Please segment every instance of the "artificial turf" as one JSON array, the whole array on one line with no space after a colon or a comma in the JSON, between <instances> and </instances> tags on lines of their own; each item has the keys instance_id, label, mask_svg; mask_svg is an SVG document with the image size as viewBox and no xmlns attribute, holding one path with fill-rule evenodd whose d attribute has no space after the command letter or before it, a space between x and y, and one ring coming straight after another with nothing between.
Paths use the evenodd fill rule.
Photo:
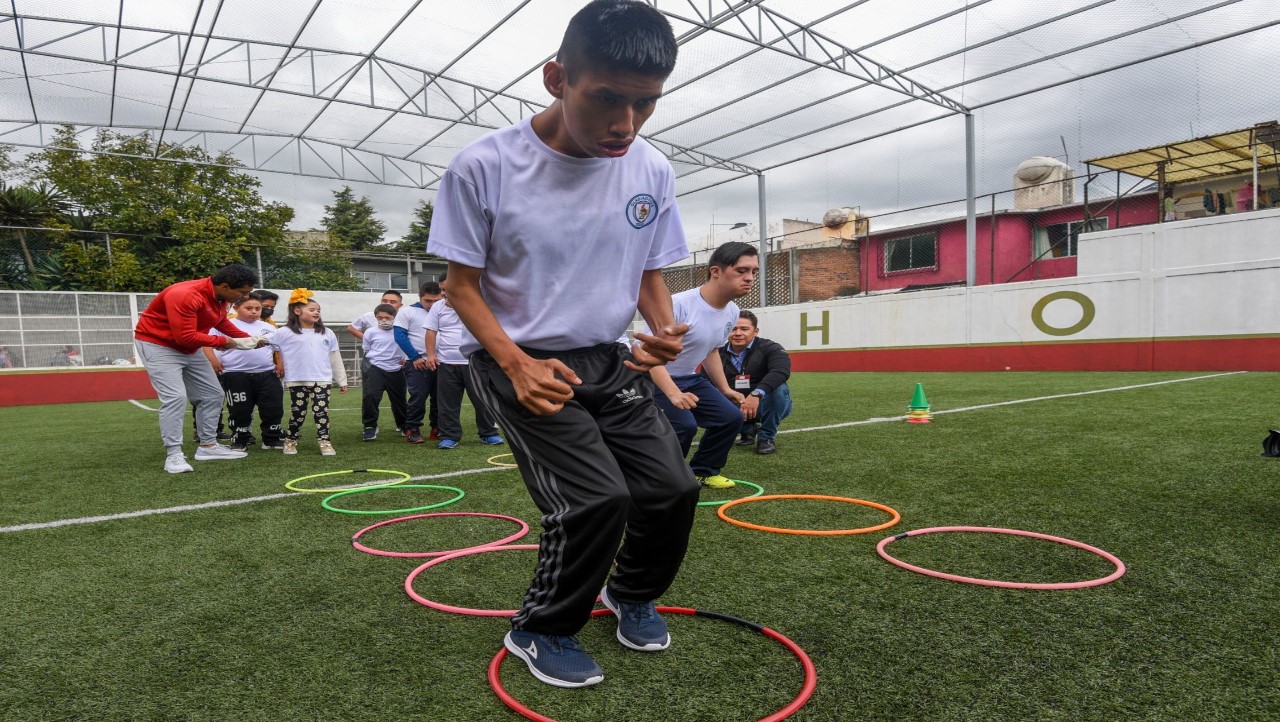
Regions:
<instances>
[{"instance_id":1,"label":"artificial turf","mask_svg":"<svg viewBox=\"0 0 1280 722\"><path fill-rule=\"evenodd\" d=\"M725 473L764 485L767 494L827 494L877 501L900 511L898 526L868 535L815 537L764 533L727 524L701 507L681 575L660 603L722 612L775 629L805 648L816 666L819 686L795 720L986 719L1275 719L1280 716L1280 599L1280 459L1260 458L1260 440L1277 421L1274 374L1252 373L948 413L926 426L886 421L815 430L803 429L902 415L915 382L923 382L934 411L1203 376L1189 373L795 374L791 383L797 406L773 457L735 448ZM370 556L351 549L351 534L386 517L337 514L320 508L320 494L282 494L290 478L346 468L396 469L467 492L460 502L437 510L512 514L537 527L538 514L515 471L485 464L506 448L479 445L469 421L459 450L409 446L386 429L376 443L360 442L358 389L334 399L334 458L320 457L306 427L298 457L257 450L240 462L197 462L195 474L165 475L155 415L125 402L0 409L5 461L0 482L0 719L373 720L518 720L489 690L484 668L501 643L505 619L454 616L415 604L402 589L406 575L425 560ZM562 720L755 720L785 705L801 687L800 665L780 644L741 627L704 618L673 616L671 650L639 655L617 645L609 618L590 621L580 637L607 672L605 683L587 690L557 690L533 681L517 659L503 664L503 681L512 694L543 714ZM887 564L874 554L875 542L898 531L944 525L1006 526L1076 539L1114 553L1128 565L1127 575L1105 587L1055 592L992 589L924 577ZM896 541L889 549L906 562L959 574L1023 581L1072 581L1106 575L1112 566L1087 552L1047 542L984 534L940 534ZM532 573L535 552L514 550L459 558L424 571L414 589L451 605L502 609L516 607ZM362 539L372 546L409 551L468 547L511 533L511 523L482 517L442 517L381 527ZM879 524L885 513L851 504L791 500L737 505L733 517L777 528L840 529ZM418 506L449 498L451 491L387 489L344 499L354 509ZM246 499L247 503L55 527L15 530L19 525ZM746 491L703 491L704 499L729 499Z\"/></svg>"}]
</instances>

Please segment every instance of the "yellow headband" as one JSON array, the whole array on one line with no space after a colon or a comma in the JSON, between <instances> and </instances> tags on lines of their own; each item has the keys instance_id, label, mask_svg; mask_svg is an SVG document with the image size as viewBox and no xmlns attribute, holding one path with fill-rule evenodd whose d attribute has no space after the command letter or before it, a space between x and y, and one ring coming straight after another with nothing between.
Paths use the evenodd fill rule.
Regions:
<instances>
[{"instance_id":1,"label":"yellow headband","mask_svg":"<svg viewBox=\"0 0 1280 722\"><path fill-rule=\"evenodd\" d=\"M295 288L291 294L289 301L289 305L299 304L300 303L304 304L310 302L313 298L314 294L307 288Z\"/></svg>"}]
</instances>

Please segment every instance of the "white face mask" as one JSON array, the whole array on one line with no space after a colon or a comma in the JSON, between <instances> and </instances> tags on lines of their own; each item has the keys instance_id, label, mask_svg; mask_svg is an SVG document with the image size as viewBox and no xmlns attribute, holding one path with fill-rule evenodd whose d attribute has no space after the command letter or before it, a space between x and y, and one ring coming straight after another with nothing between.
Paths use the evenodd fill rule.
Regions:
<instances>
[{"instance_id":1,"label":"white face mask","mask_svg":"<svg viewBox=\"0 0 1280 722\"><path fill-rule=\"evenodd\" d=\"M379 321L377 325L380 329L387 330L391 330L394 326L394 321Z\"/></svg>"}]
</instances>

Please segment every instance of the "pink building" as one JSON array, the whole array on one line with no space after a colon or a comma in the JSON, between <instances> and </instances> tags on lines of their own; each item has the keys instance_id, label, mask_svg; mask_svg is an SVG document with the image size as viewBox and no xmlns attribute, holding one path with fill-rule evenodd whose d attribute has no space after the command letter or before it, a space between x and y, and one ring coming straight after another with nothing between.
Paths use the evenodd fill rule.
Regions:
<instances>
[{"instance_id":1,"label":"pink building","mask_svg":"<svg viewBox=\"0 0 1280 722\"><path fill-rule=\"evenodd\" d=\"M976 285L983 285L1076 276L1076 239L1081 232L1154 223L1159 220L1158 197L1153 191L1123 197L1119 203L1092 203L1095 217L1086 223L1083 203L1037 210L1006 210L978 215L976 227ZM912 287L963 284L966 279L965 219L963 217L881 231L859 239L861 290L871 293Z\"/></svg>"}]
</instances>

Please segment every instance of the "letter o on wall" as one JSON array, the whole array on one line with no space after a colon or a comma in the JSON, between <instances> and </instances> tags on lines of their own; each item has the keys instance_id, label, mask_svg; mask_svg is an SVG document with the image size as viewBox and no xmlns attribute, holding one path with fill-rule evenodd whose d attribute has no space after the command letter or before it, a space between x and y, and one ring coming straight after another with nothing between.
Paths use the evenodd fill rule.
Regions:
<instances>
[{"instance_id":1,"label":"letter o on wall","mask_svg":"<svg viewBox=\"0 0 1280 722\"><path fill-rule=\"evenodd\" d=\"M1076 334L1088 327L1094 319L1096 312L1094 304L1090 298L1083 294L1075 291L1059 291L1047 295L1036 302L1031 311L1031 319L1036 328L1047 335L1056 336L1068 336ZM1069 300L1078 303L1082 310L1082 316L1075 324L1065 327L1055 327L1048 324L1044 319L1043 314L1046 307L1055 300Z\"/></svg>"}]
</instances>

